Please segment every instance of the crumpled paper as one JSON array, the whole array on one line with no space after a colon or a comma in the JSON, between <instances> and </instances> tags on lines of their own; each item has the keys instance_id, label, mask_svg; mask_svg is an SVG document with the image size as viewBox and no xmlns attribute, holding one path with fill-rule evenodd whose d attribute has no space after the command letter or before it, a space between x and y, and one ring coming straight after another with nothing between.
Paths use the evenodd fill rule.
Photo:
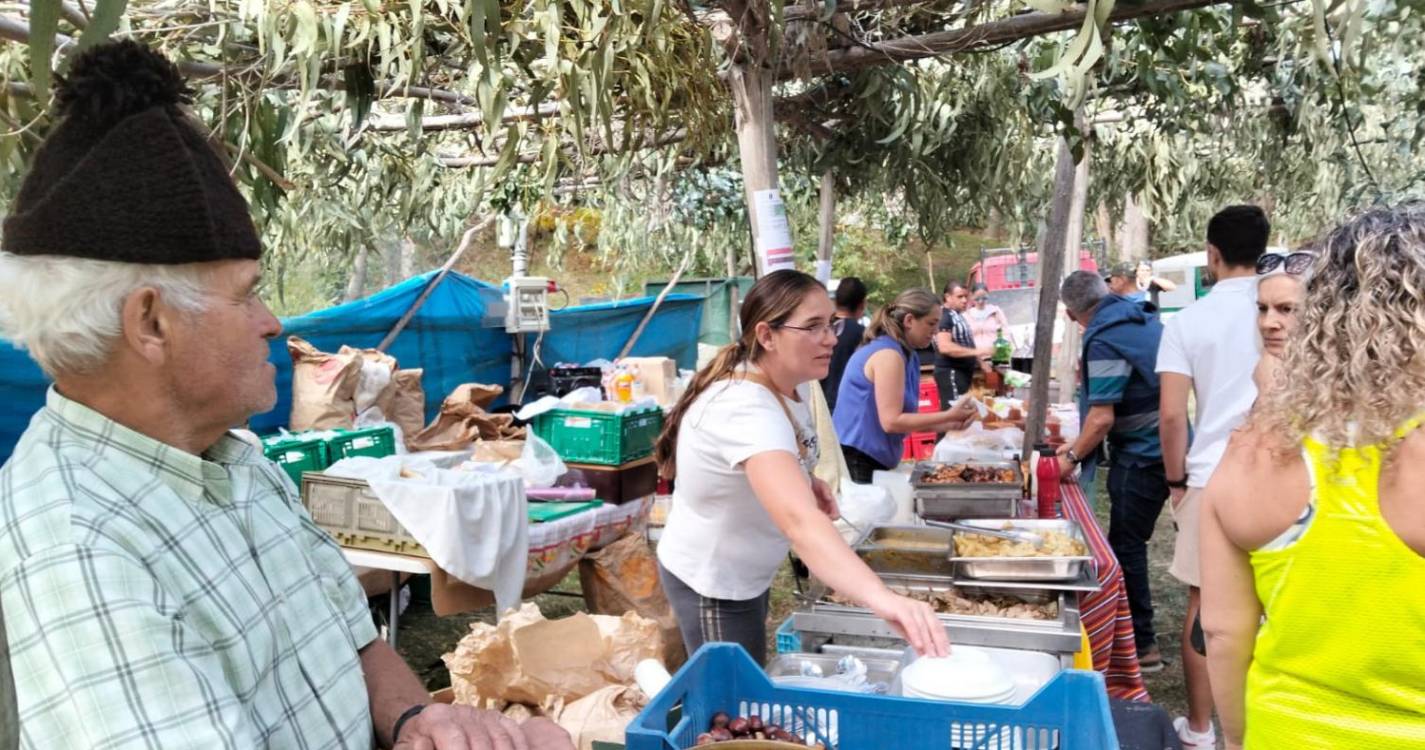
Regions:
<instances>
[{"instance_id":1,"label":"crumpled paper","mask_svg":"<svg viewBox=\"0 0 1425 750\"><path fill-rule=\"evenodd\" d=\"M636 718L649 699L638 687L609 686L546 714L567 731L578 750L592 750L594 741L623 744L627 728Z\"/></svg>"},{"instance_id":2,"label":"crumpled paper","mask_svg":"<svg viewBox=\"0 0 1425 750\"><path fill-rule=\"evenodd\" d=\"M619 617L579 614L557 620L546 620L534 603L527 602L516 612L508 613L498 625L472 623L471 630L443 660L450 672L456 703L477 706L510 702L538 706L570 704L607 687L633 685L635 665L645 659L662 657L662 637L657 623L631 612Z\"/></svg>"},{"instance_id":3,"label":"crumpled paper","mask_svg":"<svg viewBox=\"0 0 1425 750\"><path fill-rule=\"evenodd\" d=\"M471 384L460 385L443 401L435 421L406 441L411 451L456 450L468 449L478 440L503 440L524 438L525 430L514 426L514 417L508 414L489 414L484 409L503 393L503 388L497 385Z\"/></svg>"}]
</instances>

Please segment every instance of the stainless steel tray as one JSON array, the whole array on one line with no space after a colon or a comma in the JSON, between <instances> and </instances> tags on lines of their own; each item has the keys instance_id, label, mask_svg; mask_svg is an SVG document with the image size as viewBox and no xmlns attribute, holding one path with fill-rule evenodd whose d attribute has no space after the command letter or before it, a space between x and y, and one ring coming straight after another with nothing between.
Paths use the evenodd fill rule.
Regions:
<instances>
[{"instance_id":1,"label":"stainless steel tray","mask_svg":"<svg viewBox=\"0 0 1425 750\"><path fill-rule=\"evenodd\" d=\"M856 546L855 553L877 574L898 574L954 576L954 564L950 562L952 530L923 526L881 526L871 529L866 539Z\"/></svg>"},{"instance_id":2,"label":"stainless steel tray","mask_svg":"<svg viewBox=\"0 0 1425 750\"><path fill-rule=\"evenodd\" d=\"M1080 578L1087 563L1093 559L1090 554L1079 556L1025 557L974 557L952 556L951 561L955 563L957 577L999 581L1072 581ZM979 525L989 528L1001 528L1007 523L1014 528L1032 531L1054 531L1066 534L1088 547L1082 528L1076 521L1062 519L976 519L960 521L968 525ZM956 531L954 537L968 533Z\"/></svg>"},{"instance_id":3,"label":"stainless steel tray","mask_svg":"<svg viewBox=\"0 0 1425 750\"><path fill-rule=\"evenodd\" d=\"M778 655L769 662L765 669L766 674L772 678L801 676L802 664L812 664L821 669L824 674L830 676L836 673L838 662L847 654L825 653L791 653ZM894 683L902 667L900 660L894 657L876 657L859 654L853 654L867 666L867 682L890 684Z\"/></svg>"},{"instance_id":4,"label":"stainless steel tray","mask_svg":"<svg viewBox=\"0 0 1425 750\"><path fill-rule=\"evenodd\" d=\"M1017 516L1020 500L1018 496L983 497L967 496L918 496L914 498L915 513L920 517L935 520L953 521L968 518L1012 518Z\"/></svg>"},{"instance_id":5,"label":"stainless steel tray","mask_svg":"<svg viewBox=\"0 0 1425 750\"><path fill-rule=\"evenodd\" d=\"M956 576L951 579L955 586L965 588L976 588L999 593L1009 589L1055 590L1070 591L1078 593L1090 593L1097 592L1101 589L1095 565L1091 563L1083 566L1078 577L1068 581L1027 581L1023 580L1005 581L989 580Z\"/></svg>"},{"instance_id":6,"label":"stainless steel tray","mask_svg":"<svg viewBox=\"0 0 1425 750\"><path fill-rule=\"evenodd\" d=\"M1058 617L1051 620L1034 620L972 615L944 614L937 615L952 642L972 645L1036 650L1066 654L1076 653L1081 646L1080 619L1075 592L1059 591L1049 593L1050 598L1057 597ZM826 588L814 580L803 605L792 616L794 629L800 633L899 640L899 636L890 625L867 609L825 601ZM888 585L910 584L941 589L953 587L950 582L942 578L926 576L882 576ZM1021 598L1036 596L1031 592L1021 590L1015 594Z\"/></svg>"},{"instance_id":7,"label":"stainless steel tray","mask_svg":"<svg viewBox=\"0 0 1425 750\"><path fill-rule=\"evenodd\" d=\"M966 462L962 465L999 469L1011 469L1014 480L1008 483L928 483L924 481L924 475L937 468L948 464L942 462L918 462L913 469L911 479L915 497L919 498L940 499L971 498L984 500L1001 499L1020 499L1023 495L1023 475L1022 468L1018 462L1009 461L997 462Z\"/></svg>"}]
</instances>

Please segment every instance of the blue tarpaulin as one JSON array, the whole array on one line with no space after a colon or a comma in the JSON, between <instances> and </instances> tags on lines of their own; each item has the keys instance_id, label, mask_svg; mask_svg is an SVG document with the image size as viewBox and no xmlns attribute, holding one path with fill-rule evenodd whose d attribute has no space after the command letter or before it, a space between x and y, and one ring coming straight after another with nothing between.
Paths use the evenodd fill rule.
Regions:
<instances>
[{"instance_id":1,"label":"blue tarpaulin","mask_svg":"<svg viewBox=\"0 0 1425 750\"><path fill-rule=\"evenodd\" d=\"M404 368L422 367L428 421L434 416L443 398L461 384L472 382L508 385L514 339L497 324L497 305L503 296L496 286L451 272L433 292L388 350ZM286 336L297 335L324 351L336 351L341 345L374 348L431 282L434 271L409 280L361 300L283 320L284 334L272 342L271 360L276 367L278 405L269 413L252 418L252 428L262 434L287 425L290 408L292 366L286 347ZM551 328L540 343L541 361L549 365L615 357L650 306L653 298L638 299L571 308L551 313ZM7 459L33 414L42 407L48 380L27 354L0 340L0 461ZM669 294L634 347L633 356L670 356L684 368L694 367L703 298L684 294Z\"/></svg>"}]
</instances>

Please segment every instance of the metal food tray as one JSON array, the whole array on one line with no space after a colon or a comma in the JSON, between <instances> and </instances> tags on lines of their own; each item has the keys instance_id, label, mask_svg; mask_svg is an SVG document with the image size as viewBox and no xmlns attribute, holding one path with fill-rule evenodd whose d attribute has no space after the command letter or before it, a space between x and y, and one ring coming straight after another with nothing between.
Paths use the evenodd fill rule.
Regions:
<instances>
[{"instance_id":1,"label":"metal food tray","mask_svg":"<svg viewBox=\"0 0 1425 750\"><path fill-rule=\"evenodd\" d=\"M954 576L954 564L950 562L952 530L923 526L878 526L871 529L866 539L855 547L856 554L877 574L893 575L900 574Z\"/></svg>"},{"instance_id":2,"label":"metal food tray","mask_svg":"<svg viewBox=\"0 0 1425 750\"><path fill-rule=\"evenodd\" d=\"M772 678L801 676L801 664L806 663L817 665L827 677L836 674L838 662L848 654L822 653L792 653L775 656L764 669L768 676ZM893 657L853 654L867 666L867 683L884 683L888 685L894 683L902 668L899 658Z\"/></svg>"},{"instance_id":3,"label":"metal food tray","mask_svg":"<svg viewBox=\"0 0 1425 750\"><path fill-rule=\"evenodd\" d=\"M963 498L984 500L1007 499L1017 500L1023 497L1024 477L1021 465L1014 461L991 461L987 462L962 462L953 464L945 462L918 462L913 469L911 479L915 498L952 499ZM936 468L948 465L960 465L998 469L1011 469L1015 481L1008 483L928 483L923 480L925 475Z\"/></svg>"},{"instance_id":4,"label":"metal food tray","mask_svg":"<svg viewBox=\"0 0 1425 750\"><path fill-rule=\"evenodd\" d=\"M1079 556L1027 557L964 557L956 555L951 557L959 577L996 581L1073 581L1080 578L1087 563L1093 560L1090 554ZM964 524L996 529L1008 524L1015 529L1031 531L1054 531L1066 534L1089 548L1081 526L1075 521L1064 519L977 519L960 521ZM969 532L955 531L955 538Z\"/></svg>"},{"instance_id":5,"label":"metal food tray","mask_svg":"<svg viewBox=\"0 0 1425 750\"><path fill-rule=\"evenodd\" d=\"M1094 593L1101 590L1095 564L1085 564L1078 577L1067 581L999 581L955 576L952 581L955 586L963 588L974 588L996 593L1003 593L1011 589L1039 589L1058 590L1085 593Z\"/></svg>"},{"instance_id":6,"label":"metal food tray","mask_svg":"<svg viewBox=\"0 0 1425 750\"><path fill-rule=\"evenodd\" d=\"M917 515L923 518L951 521L966 518L990 518L994 517L1013 518L1018 515L1019 497L937 496L917 496L914 500L914 508Z\"/></svg>"},{"instance_id":7,"label":"metal food tray","mask_svg":"<svg viewBox=\"0 0 1425 750\"><path fill-rule=\"evenodd\" d=\"M1034 650L1064 654L1075 654L1081 647L1080 616L1075 592L1058 591L1047 594L1058 599L1059 616L1052 620L1032 620L971 615L937 614L938 618L953 643L982 646ZM866 608L825 602L826 587L814 581L804 605L792 614L793 628L801 633L881 639L900 640L900 635L887 623ZM947 579L928 576L882 576L887 584L894 587L901 583L941 590L954 587ZM1022 590L1014 594L1022 598L1035 596L1031 590Z\"/></svg>"}]
</instances>

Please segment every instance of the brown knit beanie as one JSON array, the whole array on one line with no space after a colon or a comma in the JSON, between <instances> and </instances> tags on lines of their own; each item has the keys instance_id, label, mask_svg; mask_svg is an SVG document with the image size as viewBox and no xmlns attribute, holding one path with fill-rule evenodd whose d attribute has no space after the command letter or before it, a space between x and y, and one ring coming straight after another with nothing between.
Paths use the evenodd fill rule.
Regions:
<instances>
[{"instance_id":1,"label":"brown knit beanie","mask_svg":"<svg viewBox=\"0 0 1425 750\"><path fill-rule=\"evenodd\" d=\"M60 120L37 151L30 170L3 225L3 250L19 255L57 255L133 263L176 264L233 259L259 259L262 249L246 204L229 175L224 161L208 142L200 127L179 108L191 102L191 94L176 66L155 51L136 41L128 40L98 45L75 58L69 75L58 82L56 106Z\"/></svg>"}]
</instances>

